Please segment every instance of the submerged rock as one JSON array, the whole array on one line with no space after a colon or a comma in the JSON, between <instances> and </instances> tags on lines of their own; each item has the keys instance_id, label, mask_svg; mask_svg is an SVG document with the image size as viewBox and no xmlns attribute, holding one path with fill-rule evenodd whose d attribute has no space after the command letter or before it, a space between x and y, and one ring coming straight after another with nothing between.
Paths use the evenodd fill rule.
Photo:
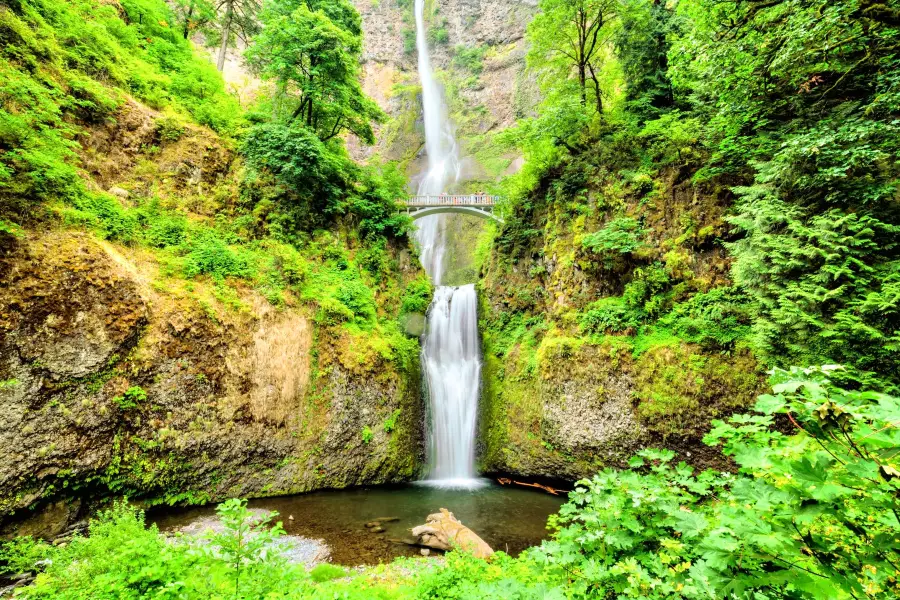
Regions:
<instances>
[{"instance_id":1,"label":"submerged rock","mask_svg":"<svg viewBox=\"0 0 900 600\"><path fill-rule=\"evenodd\" d=\"M419 526L412 529L413 535L417 537L422 545L441 550L447 551L457 547L471 553L478 558L489 558L493 553L493 549L476 534L463 524L447 509L441 508L439 513L432 514L427 517L425 525Z\"/></svg>"}]
</instances>

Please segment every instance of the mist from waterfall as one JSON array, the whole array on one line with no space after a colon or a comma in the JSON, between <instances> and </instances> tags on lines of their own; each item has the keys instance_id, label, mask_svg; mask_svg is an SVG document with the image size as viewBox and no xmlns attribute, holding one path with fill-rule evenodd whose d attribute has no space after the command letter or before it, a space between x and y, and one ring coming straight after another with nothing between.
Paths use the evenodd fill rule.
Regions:
<instances>
[{"instance_id":1,"label":"mist from waterfall","mask_svg":"<svg viewBox=\"0 0 900 600\"><path fill-rule=\"evenodd\" d=\"M424 483L441 487L473 489L484 483L475 476L475 444L481 363L477 323L477 296L474 285L455 287L440 286L444 273L445 246L443 214L418 219L416 236L419 243L422 264L436 286L435 296L429 311L421 358L429 402L429 473ZM418 195L437 195L446 192L459 182L461 174L460 156L452 124L449 119L441 88L434 77L427 42L425 18L425 0L415 0L415 14L417 33L418 65L421 82L428 167L419 184Z\"/></svg>"}]
</instances>

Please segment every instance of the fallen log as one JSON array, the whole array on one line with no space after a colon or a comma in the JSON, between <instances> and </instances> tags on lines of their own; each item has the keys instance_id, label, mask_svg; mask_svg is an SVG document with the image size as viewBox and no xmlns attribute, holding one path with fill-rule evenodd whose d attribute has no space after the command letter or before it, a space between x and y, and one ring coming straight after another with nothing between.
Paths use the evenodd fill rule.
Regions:
<instances>
[{"instance_id":1,"label":"fallen log","mask_svg":"<svg viewBox=\"0 0 900 600\"><path fill-rule=\"evenodd\" d=\"M445 508L441 508L439 513L435 513L428 516L425 524L412 529L412 534L418 538L420 544L428 547L446 551L458 548L470 553L479 558L489 558L493 553L491 547L472 531L461 523L454 515Z\"/></svg>"},{"instance_id":2,"label":"fallen log","mask_svg":"<svg viewBox=\"0 0 900 600\"><path fill-rule=\"evenodd\" d=\"M531 487L543 490L553 495L568 494L568 490L562 490L554 488L537 483L525 483L512 480L508 478L498 478L497 481L502 485L508 485L513 484L525 487Z\"/></svg>"}]
</instances>

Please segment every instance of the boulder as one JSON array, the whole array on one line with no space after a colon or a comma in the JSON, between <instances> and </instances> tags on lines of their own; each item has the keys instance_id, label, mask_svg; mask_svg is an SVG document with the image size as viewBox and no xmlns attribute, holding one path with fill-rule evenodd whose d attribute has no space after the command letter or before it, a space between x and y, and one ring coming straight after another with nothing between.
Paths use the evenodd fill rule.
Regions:
<instances>
[{"instance_id":1,"label":"boulder","mask_svg":"<svg viewBox=\"0 0 900 600\"><path fill-rule=\"evenodd\" d=\"M479 558L489 558L493 553L492 548L476 534L463 524L450 512L446 508L441 508L439 513L435 513L428 516L425 524L412 529L413 535L417 537L420 544L428 547L446 551L455 548L459 548Z\"/></svg>"},{"instance_id":2,"label":"boulder","mask_svg":"<svg viewBox=\"0 0 900 600\"><path fill-rule=\"evenodd\" d=\"M115 186L109 189L109 193L118 198L123 200L127 200L130 196L130 192L120 187Z\"/></svg>"}]
</instances>

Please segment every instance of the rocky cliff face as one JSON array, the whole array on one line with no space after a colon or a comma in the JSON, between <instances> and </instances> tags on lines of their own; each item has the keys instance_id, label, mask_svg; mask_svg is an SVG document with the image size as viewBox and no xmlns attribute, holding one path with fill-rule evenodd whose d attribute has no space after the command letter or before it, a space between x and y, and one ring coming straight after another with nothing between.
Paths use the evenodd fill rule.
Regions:
<instances>
[{"instance_id":1,"label":"rocky cliff face","mask_svg":"<svg viewBox=\"0 0 900 600\"><path fill-rule=\"evenodd\" d=\"M315 319L316 306L288 289L276 304L238 280L227 285L205 277L186 279L168 262L173 258L145 246L111 243L80 229L80 213L66 206L60 211L63 223L17 235L0 233L0 536L16 533L52 536L101 499L124 496L146 502L200 502L291 493L323 488L405 481L416 477L424 455L424 417L415 340L401 357L358 338L345 328ZM114 119L87 128L79 141L88 186L112 191L125 206L142 197L182 208L189 221L210 219L236 201L240 167L228 143L206 129L183 123L165 142L161 137L170 125L164 116L134 102L126 102ZM421 274L420 266L408 250L388 245L384 253L392 268L378 290L394 295L381 308L392 311L405 282ZM333 249L352 257L351 242L337 230L328 238Z\"/></svg>"},{"instance_id":2,"label":"rocky cliff face","mask_svg":"<svg viewBox=\"0 0 900 600\"><path fill-rule=\"evenodd\" d=\"M509 126L533 109L536 85L524 73L526 47L525 30L537 6L537 0L436 0L426 4L429 26L436 34L430 43L433 64L444 85L452 119L458 128L464 155L471 157L468 178L476 180L490 180L501 174L517 157L480 156L486 145L485 136ZM420 119L421 111L415 47L415 27L412 14L412 1L386 0L382 2L359 0L356 5L363 18L365 89L389 115L390 119L379 131L379 143L373 148L353 147L354 154L361 160L375 154L404 163L410 175L415 176L421 171L424 140ZM473 62L460 61L461 52L469 50L480 56Z\"/></svg>"},{"instance_id":3,"label":"rocky cliff face","mask_svg":"<svg viewBox=\"0 0 900 600\"><path fill-rule=\"evenodd\" d=\"M725 193L710 186L694 186L678 172L668 171L630 183L589 155L548 176L544 187L535 191L529 208L519 207L501 230L479 280L482 305L480 313L485 359L481 428L483 470L490 472L575 479L589 476L604 466L622 466L642 447L666 447L679 452L679 458L700 467L724 467L725 461L718 450L701 443L712 419L724 417L751 404L764 389L762 368L741 342L718 345L700 334L723 334L727 327L741 329L740 313L728 313L727 298L715 299L715 311L680 325L653 325L652 312L642 313L644 321L626 322L627 305L642 311L668 311L677 302L728 285L729 261L716 238L727 236ZM640 224L641 246L635 252L598 256L582 245L586 233L603 229L611 214L632 217ZM551 189L561 181L578 181L586 177L581 202L568 195L556 200ZM593 313L605 324L592 331L584 323Z\"/></svg>"},{"instance_id":4,"label":"rocky cliff face","mask_svg":"<svg viewBox=\"0 0 900 600\"><path fill-rule=\"evenodd\" d=\"M416 368L404 372L385 360L366 373L338 354L341 340L330 331L318 330L302 309L277 309L251 291L241 295L247 310L237 312L207 308L189 298L156 290L147 283L154 264L138 254L97 241L87 234L56 232L19 239L4 238L0 261L0 308L0 513L8 526L25 532L19 518L32 518L35 533L51 535L79 513L80 499L119 494L171 502L282 494L321 488L407 480L416 475L422 449L422 412ZM60 500L55 518L33 520L29 507L42 507ZM381 425L392 417L397 422L389 433ZM360 434L368 426L371 440Z\"/></svg>"}]
</instances>

